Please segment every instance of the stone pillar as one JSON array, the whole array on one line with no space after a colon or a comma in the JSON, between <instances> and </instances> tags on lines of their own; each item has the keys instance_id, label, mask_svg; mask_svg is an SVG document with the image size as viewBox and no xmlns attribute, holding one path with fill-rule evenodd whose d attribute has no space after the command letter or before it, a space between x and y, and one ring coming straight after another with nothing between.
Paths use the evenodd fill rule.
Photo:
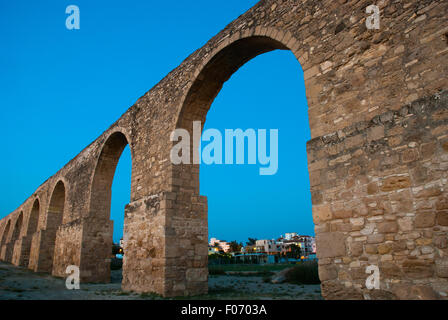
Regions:
<instances>
[{"instance_id":1,"label":"stone pillar","mask_svg":"<svg viewBox=\"0 0 448 320\"><path fill-rule=\"evenodd\" d=\"M72 264L80 268L80 278L81 282L107 283L110 282L110 263L112 252L112 243L113 221L109 220L90 218L82 218L59 227L57 231L54 252L53 268L52 272L53 276L66 277L66 268ZM44 251L44 256L38 258L44 266L49 264L42 260L49 259L50 252L47 253L47 257ZM44 243L46 238L52 235L44 232L45 235L40 242Z\"/></svg>"},{"instance_id":2,"label":"stone pillar","mask_svg":"<svg viewBox=\"0 0 448 320\"><path fill-rule=\"evenodd\" d=\"M14 246L12 260L12 264L19 266L27 267L29 262L30 249L31 243L31 237L29 237L25 236L15 241Z\"/></svg>"},{"instance_id":3,"label":"stone pillar","mask_svg":"<svg viewBox=\"0 0 448 320\"><path fill-rule=\"evenodd\" d=\"M399 109L382 114L367 122L361 122L334 133L311 140L307 145L314 219L322 294L327 299L431 299L441 298L448 290L447 254L448 228L448 134L448 91L437 95L421 99ZM375 266L379 268L380 289L366 289L367 266Z\"/></svg>"},{"instance_id":4,"label":"stone pillar","mask_svg":"<svg viewBox=\"0 0 448 320\"><path fill-rule=\"evenodd\" d=\"M80 268L80 282L106 283L110 282L110 264L112 252L112 243L113 221L93 218L83 218L61 226L57 229L52 272L53 276L66 277L66 268L72 264ZM50 252L43 251L43 255L39 254L39 260L42 266L48 265L49 261ZM42 238L41 243L46 243L45 238L53 236L47 232Z\"/></svg>"},{"instance_id":5,"label":"stone pillar","mask_svg":"<svg viewBox=\"0 0 448 320\"><path fill-rule=\"evenodd\" d=\"M167 228L166 241L167 263L168 261L166 280L166 296L188 296L208 293L208 229L207 198L203 196L198 196L187 193L180 193L167 193Z\"/></svg>"},{"instance_id":6,"label":"stone pillar","mask_svg":"<svg viewBox=\"0 0 448 320\"><path fill-rule=\"evenodd\" d=\"M113 236L113 221L108 219L87 218L82 220L82 242L81 253L80 276L82 282L106 283L110 282L111 263Z\"/></svg>"},{"instance_id":7,"label":"stone pillar","mask_svg":"<svg viewBox=\"0 0 448 320\"><path fill-rule=\"evenodd\" d=\"M5 244L1 246L0 249L0 260L2 261L6 261L6 248L7 248L6 244Z\"/></svg>"},{"instance_id":8,"label":"stone pillar","mask_svg":"<svg viewBox=\"0 0 448 320\"><path fill-rule=\"evenodd\" d=\"M207 221L207 202L205 197L193 197L189 194L185 194L169 192L162 192L131 203L126 207L124 237L123 290L139 292L154 292L167 297L203 294L208 291L208 276L207 261L208 253L207 240L208 236Z\"/></svg>"},{"instance_id":9,"label":"stone pillar","mask_svg":"<svg viewBox=\"0 0 448 320\"><path fill-rule=\"evenodd\" d=\"M70 265L80 266L81 260L82 234L82 220L79 219L60 226L57 231L56 237L52 275L59 277L67 277L66 268Z\"/></svg>"},{"instance_id":10,"label":"stone pillar","mask_svg":"<svg viewBox=\"0 0 448 320\"><path fill-rule=\"evenodd\" d=\"M5 262L12 263L12 260L14 248L14 242L9 242L4 245L3 257L4 257L3 259Z\"/></svg>"},{"instance_id":11,"label":"stone pillar","mask_svg":"<svg viewBox=\"0 0 448 320\"><path fill-rule=\"evenodd\" d=\"M42 272L51 273L53 268L53 263L55 246L53 241L51 241L51 238L54 239L56 231L55 230L53 235L46 230L40 230L33 234L30 255L30 261L27 267L35 272Z\"/></svg>"},{"instance_id":12,"label":"stone pillar","mask_svg":"<svg viewBox=\"0 0 448 320\"><path fill-rule=\"evenodd\" d=\"M35 271L33 272L38 272L39 261L40 253L41 238L42 234L42 230L40 230L35 233L32 236L30 253L30 257L28 267L28 269ZM51 270L48 271L51 273Z\"/></svg>"}]
</instances>

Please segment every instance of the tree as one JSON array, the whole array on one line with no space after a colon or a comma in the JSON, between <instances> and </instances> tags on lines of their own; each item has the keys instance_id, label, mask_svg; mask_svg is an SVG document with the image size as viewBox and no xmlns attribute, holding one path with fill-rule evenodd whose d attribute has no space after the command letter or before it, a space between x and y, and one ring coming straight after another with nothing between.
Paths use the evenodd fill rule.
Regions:
<instances>
[{"instance_id":1,"label":"tree","mask_svg":"<svg viewBox=\"0 0 448 320\"><path fill-rule=\"evenodd\" d=\"M256 243L257 239L255 238L248 238L248 241L246 243L247 246L254 246Z\"/></svg>"},{"instance_id":2,"label":"tree","mask_svg":"<svg viewBox=\"0 0 448 320\"><path fill-rule=\"evenodd\" d=\"M295 244L290 244L292 245L288 246L290 250L287 253L287 257L290 258L296 259L301 257L302 253L302 249L298 246Z\"/></svg>"},{"instance_id":3,"label":"tree","mask_svg":"<svg viewBox=\"0 0 448 320\"><path fill-rule=\"evenodd\" d=\"M243 247L243 244L241 243L239 243L235 240L229 243L230 248L230 252L240 252L242 247Z\"/></svg>"},{"instance_id":4,"label":"tree","mask_svg":"<svg viewBox=\"0 0 448 320\"><path fill-rule=\"evenodd\" d=\"M120 250L121 248L119 244L113 244L112 247L112 255L120 254L121 252Z\"/></svg>"}]
</instances>

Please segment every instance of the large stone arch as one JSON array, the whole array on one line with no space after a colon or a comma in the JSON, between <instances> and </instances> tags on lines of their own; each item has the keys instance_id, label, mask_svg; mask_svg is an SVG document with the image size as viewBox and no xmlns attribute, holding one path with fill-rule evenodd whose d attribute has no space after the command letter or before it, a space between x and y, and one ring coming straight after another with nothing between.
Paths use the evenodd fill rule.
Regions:
<instances>
[{"instance_id":1,"label":"large stone arch","mask_svg":"<svg viewBox=\"0 0 448 320\"><path fill-rule=\"evenodd\" d=\"M90 206L88 219L89 223L85 223L83 229L83 246L81 254L81 278L90 282L110 282L110 261L113 239L113 222L110 218L110 210L112 195L112 185L117 165L124 149L129 145L131 149L131 158L133 153L129 136L124 128L117 128L108 134L100 150L101 150L97 159L93 176L91 181Z\"/></svg>"},{"instance_id":2,"label":"large stone arch","mask_svg":"<svg viewBox=\"0 0 448 320\"><path fill-rule=\"evenodd\" d=\"M194 145L193 136L193 121L200 121L203 127L206 120L206 116L211 105L222 88L223 84L243 65L257 56L275 50L290 50L296 57L301 66L304 62L299 53L297 44L300 43L289 33L285 33L275 28L256 28L254 27L233 37L217 46L199 66L195 72L195 77L182 99L180 111L176 118L177 120L176 128L181 128L186 130L190 133L191 145ZM182 190L190 189L194 194L199 195L199 165L180 165L173 168L173 177L190 176L188 185L179 186ZM179 190L178 186L173 184L173 190ZM193 153L189 162L193 163Z\"/></svg>"},{"instance_id":3,"label":"large stone arch","mask_svg":"<svg viewBox=\"0 0 448 320\"><path fill-rule=\"evenodd\" d=\"M15 221L11 236L11 240L9 241L13 242L19 239L22 231L23 225L23 212L21 211L17 216Z\"/></svg>"},{"instance_id":4,"label":"large stone arch","mask_svg":"<svg viewBox=\"0 0 448 320\"><path fill-rule=\"evenodd\" d=\"M26 224L23 226L24 230L21 237L16 241L14 251L13 264L27 267L29 263L32 243L32 238L35 232L37 231L40 217L41 208L41 204L40 200L37 196L33 201L29 212L27 215Z\"/></svg>"},{"instance_id":5,"label":"large stone arch","mask_svg":"<svg viewBox=\"0 0 448 320\"><path fill-rule=\"evenodd\" d=\"M64 211L66 198L66 185L63 180L59 180L56 184L51 195L47 211L46 225L45 229L48 230L56 231L61 224L64 215Z\"/></svg>"},{"instance_id":6,"label":"large stone arch","mask_svg":"<svg viewBox=\"0 0 448 320\"><path fill-rule=\"evenodd\" d=\"M191 84L181 100L181 107L176 119L176 128L186 129L190 134L191 146L195 145L193 133L193 121L200 121L203 128L208 110L224 84L235 72L247 62L259 55L275 50L291 50L300 62L297 46L297 40L290 34L274 28L254 28L239 33L217 45L199 65L195 71ZM207 201L206 197L199 194L199 165L191 164L174 165L171 172L173 183L169 189L176 194L173 198L172 211L168 211L167 215L172 212L174 222L172 226L175 236L167 239L173 243L166 243L171 247L177 247L177 259L172 257L170 267L178 273L183 275L171 289L172 290L183 281L183 292L172 292L173 296L193 293L193 291L206 292L208 287L207 278L207 249L208 227ZM193 150L189 163L193 163ZM191 228L192 224L196 228Z\"/></svg>"},{"instance_id":7,"label":"large stone arch","mask_svg":"<svg viewBox=\"0 0 448 320\"><path fill-rule=\"evenodd\" d=\"M11 223L11 222L9 219L5 224L5 226L3 230L2 235L0 239L0 246L1 246L6 243L6 241L8 236Z\"/></svg>"},{"instance_id":8,"label":"large stone arch","mask_svg":"<svg viewBox=\"0 0 448 320\"><path fill-rule=\"evenodd\" d=\"M123 151L127 145L130 145L128 136L123 129L118 130L114 130L106 139L97 160L91 183L90 204L89 217L102 220L106 220L110 219L110 208L112 193L112 185L117 165Z\"/></svg>"},{"instance_id":9,"label":"large stone arch","mask_svg":"<svg viewBox=\"0 0 448 320\"><path fill-rule=\"evenodd\" d=\"M66 199L66 184L63 179L59 179L55 184L50 194L49 200L45 216L45 226L36 229L31 228L28 230L28 234L31 238L30 258L27 267L36 272L46 272L51 273L53 268L54 254L57 230L62 223Z\"/></svg>"},{"instance_id":10,"label":"large stone arch","mask_svg":"<svg viewBox=\"0 0 448 320\"><path fill-rule=\"evenodd\" d=\"M11 226L11 221L12 220L8 219L5 225L5 228L4 228L1 240L0 253L0 260L6 260L6 247L9 234Z\"/></svg>"},{"instance_id":11,"label":"large stone arch","mask_svg":"<svg viewBox=\"0 0 448 320\"><path fill-rule=\"evenodd\" d=\"M28 223L28 225L26 235L27 236L31 236L38 230L38 226L40 217L41 209L41 205L40 201L37 197L33 203L29 216Z\"/></svg>"},{"instance_id":12,"label":"large stone arch","mask_svg":"<svg viewBox=\"0 0 448 320\"><path fill-rule=\"evenodd\" d=\"M22 258L22 247L21 236L22 230L24 226L24 215L22 210L17 216L14 225L13 230L12 228L11 238L9 242L9 247L7 253L6 261L10 262L13 264L19 266L22 261L21 256Z\"/></svg>"}]
</instances>

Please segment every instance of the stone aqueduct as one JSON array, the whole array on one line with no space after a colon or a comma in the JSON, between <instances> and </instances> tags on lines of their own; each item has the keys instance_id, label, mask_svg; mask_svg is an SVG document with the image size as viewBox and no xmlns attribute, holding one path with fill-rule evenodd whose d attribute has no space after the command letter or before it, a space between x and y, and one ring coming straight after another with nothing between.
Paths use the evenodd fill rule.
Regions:
<instances>
[{"instance_id":1,"label":"stone aqueduct","mask_svg":"<svg viewBox=\"0 0 448 320\"><path fill-rule=\"evenodd\" d=\"M225 81L246 62L258 55L275 49L292 50L304 70L312 139L307 145L311 189L322 293L326 299L369 299L446 298L448 291L448 94L445 90L448 84L448 2L444 0L375 1L371 0L270 0L262 1L230 24L193 54L142 97L115 123L75 158L44 183L16 210L0 221L1 260L64 278L67 265L78 265L81 271L81 282L107 282L110 278L109 257L111 249L113 223L110 219L111 186L116 165L125 146L130 145L132 157L132 180L131 201L125 209L125 255L122 289L140 292L154 292L167 296L197 295L207 292L208 271L207 266L207 198L199 194L199 167L195 165L172 165L169 156L171 147L170 134L176 127L192 131L192 121L200 120L204 123L208 109ZM380 30L368 30L365 25L366 7L374 1L382 9ZM381 285L380 290L366 290L367 265L379 266Z\"/></svg>"}]
</instances>

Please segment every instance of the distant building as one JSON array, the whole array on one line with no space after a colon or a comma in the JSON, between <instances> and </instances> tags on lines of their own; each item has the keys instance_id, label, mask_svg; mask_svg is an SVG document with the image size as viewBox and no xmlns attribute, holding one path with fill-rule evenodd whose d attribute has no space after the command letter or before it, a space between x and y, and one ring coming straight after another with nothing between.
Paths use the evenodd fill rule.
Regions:
<instances>
[{"instance_id":1,"label":"distant building","mask_svg":"<svg viewBox=\"0 0 448 320\"><path fill-rule=\"evenodd\" d=\"M298 236L298 234L296 233L285 233L285 235L284 239L288 240L292 240L293 238Z\"/></svg>"},{"instance_id":2,"label":"distant building","mask_svg":"<svg viewBox=\"0 0 448 320\"><path fill-rule=\"evenodd\" d=\"M254 245L247 245L244 247L242 247L241 252L242 253L256 253L257 251L257 247Z\"/></svg>"},{"instance_id":3,"label":"distant building","mask_svg":"<svg viewBox=\"0 0 448 320\"><path fill-rule=\"evenodd\" d=\"M286 233L284 237L282 236L277 239L268 239L256 240L254 245L247 245L241 249L241 253L246 254L250 254L255 253L259 254L261 253L269 255L284 255L289 252L291 252L291 245L295 245L301 248L301 252L302 258L306 258L311 255L316 253L316 245L314 236L300 235L297 233ZM220 251L227 253L231 251L230 244L226 241L215 238L211 238L209 242L209 254L216 253Z\"/></svg>"},{"instance_id":4,"label":"distant building","mask_svg":"<svg viewBox=\"0 0 448 320\"><path fill-rule=\"evenodd\" d=\"M261 252L269 254L276 254L280 253L284 250L284 246L283 243L275 241L276 240L257 240L255 246L257 250L255 251L260 252Z\"/></svg>"},{"instance_id":5,"label":"distant building","mask_svg":"<svg viewBox=\"0 0 448 320\"><path fill-rule=\"evenodd\" d=\"M220 240L215 238L211 238L209 244L209 246L214 247L219 247L222 251L227 252L231 251L230 250L230 244L224 240Z\"/></svg>"},{"instance_id":6,"label":"distant building","mask_svg":"<svg viewBox=\"0 0 448 320\"><path fill-rule=\"evenodd\" d=\"M316 252L316 247L315 238L311 236L305 235L299 235L296 233L286 233L284 237L281 237L276 241L282 243L286 247L288 247L294 244L301 248L303 257L304 256L308 256L311 254L315 254Z\"/></svg>"}]
</instances>

